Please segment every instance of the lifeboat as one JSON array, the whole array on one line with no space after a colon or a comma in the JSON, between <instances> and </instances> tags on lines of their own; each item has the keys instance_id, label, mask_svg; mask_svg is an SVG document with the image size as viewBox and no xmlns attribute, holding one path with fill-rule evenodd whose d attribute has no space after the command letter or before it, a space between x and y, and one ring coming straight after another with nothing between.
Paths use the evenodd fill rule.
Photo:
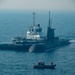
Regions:
<instances>
[{"instance_id":1,"label":"lifeboat","mask_svg":"<svg viewBox=\"0 0 75 75\"><path fill-rule=\"evenodd\" d=\"M55 69L56 64L45 65L45 64L41 62L39 63L38 64L33 66L33 68L38 69Z\"/></svg>"}]
</instances>

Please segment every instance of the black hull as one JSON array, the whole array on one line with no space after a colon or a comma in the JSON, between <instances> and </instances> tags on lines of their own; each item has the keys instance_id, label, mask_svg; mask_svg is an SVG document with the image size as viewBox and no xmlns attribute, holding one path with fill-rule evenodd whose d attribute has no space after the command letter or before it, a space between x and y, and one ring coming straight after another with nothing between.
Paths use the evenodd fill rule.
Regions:
<instances>
[{"instance_id":1,"label":"black hull","mask_svg":"<svg viewBox=\"0 0 75 75\"><path fill-rule=\"evenodd\" d=\"M34 65L33 68L38 69L54 69L56 65Z\"/></svg>"},{"instance_id":2,"label":"black hull","mask_svg":"<svg viewBox=\"0 0 75 75\"><path fill-rule=\"evenodd\" d=\"M20 45L8 44L0 44L0 50L11 50L24 51L28 51L28 50L30 46L31 45L26 45L22 46L24 45Z\"/></svg>"},{"instance_id":3,"label":"black hull","mask_svg":"<svg viewBox=\"0 0 75 75\"><path fill-rule=\"evenodd\" d=\"M68 41L61 41L63 42L55 43L51 43L39 44L32 44L29 49L30 52L43 52L49 50L58 48L69 45L71 43Z\"/></svg>"},{"instance_id":4,"label":"black hull","mask_svg":"<svg viewBox=\"0 0 75 75\"><path fill-rule=\"evenodd\" d=\"M37 52L44 52L46 50L51 49L55 49L60 47L63 46L69 45L71 43L68 41L66 42L62 42L58 44L56 43L51 44L49 43L45 44L47 43L43 44L45 43L41 44L40 43L36 44L28 44L26 45L27 44L22 45L8 44L0 44L0 50L11 50L24 51Z\"/></svg>"}]
</instances>

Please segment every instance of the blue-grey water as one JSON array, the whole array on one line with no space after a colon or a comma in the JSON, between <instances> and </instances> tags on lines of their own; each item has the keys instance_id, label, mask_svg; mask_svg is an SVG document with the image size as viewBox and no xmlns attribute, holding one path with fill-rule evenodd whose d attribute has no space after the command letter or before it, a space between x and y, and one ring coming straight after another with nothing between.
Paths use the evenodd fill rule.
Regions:
<instances>
[{"instance_id":1,"label":"blue-grey water","mask_svg":"<svg viewBox=\"0 0 75 75\"><path fill-rule=\"evenodd\" d=\"M73 39L71 40L71 44L67 46L59 48L60 49L55 49L51 51L48 51L40 53L21 52L16 51L12 50L14 51L8 50L0 50L0 75L75 75L75 14L73 12L67 13L69 12L51 12L52 24L52 28L55 28L55 36L59 36L61 38ZM34 12L0 12L0 43L3 42L11 42L11 38L15 36L25 36L26 34L27 29L28 31L28 26L31 26L33 23L32 17L33 19L32 13ZM40 23L43 28L43 34L46 35L46 31L48 24L48 12L36 12L36 24ZM56 65L56 69L53 70L47 69L38 70L40 69L34 69L31 67L39 61L44 61L47 65L48 63L49 65L52 60Z\"/></svg>"}]
</instances>

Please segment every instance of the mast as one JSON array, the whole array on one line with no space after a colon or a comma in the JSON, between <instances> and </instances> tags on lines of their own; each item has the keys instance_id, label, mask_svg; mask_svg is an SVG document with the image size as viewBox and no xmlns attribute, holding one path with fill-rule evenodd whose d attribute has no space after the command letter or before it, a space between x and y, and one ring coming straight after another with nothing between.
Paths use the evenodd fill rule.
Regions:
<instances>
[{"instance_id":1,"label":"mast","mask_svg":"<svg viewBox=\"0 0 75 75\"><path fill-rule=\"evenodd\" d=\"M35 26L35 12L33 12L33 26Z\"/></svg>"},{"instance_id":2,"label":"mast","mask_svg":"<svg viewBox=\"0 0 75 75\"><path fill-rule=\"evenodd\" d=\"M49 13L49 28L51 28L50 23L50 10Z\"/></svg>"},{"instance_id":3,"label":"mast","mask_svg":"<svg viewBox=\"0 0 75 75\"><path fill-rule=\"evenodd\" d=\"M50 18L50 27L52 27L52 18Z\"/></svg>"}]
</instances>

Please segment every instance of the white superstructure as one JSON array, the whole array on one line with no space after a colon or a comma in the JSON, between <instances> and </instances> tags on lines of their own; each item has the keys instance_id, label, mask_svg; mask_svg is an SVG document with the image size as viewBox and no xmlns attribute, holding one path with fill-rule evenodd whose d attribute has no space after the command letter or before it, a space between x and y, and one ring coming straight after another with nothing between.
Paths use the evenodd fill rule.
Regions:
<instances>
[{"instance_id":1,"label":"white superstructure","mask_svg":"<svg viewBox=\"0 0 75 75\"><path fill-rule=\"evenodd\" d=\"M42 28L41 29L40 24L37 24L39 25L29 27L29 31L27 31L26 38L27 39L40 39L41 38L41 34Z\"/></svg>"}]
</instances>

